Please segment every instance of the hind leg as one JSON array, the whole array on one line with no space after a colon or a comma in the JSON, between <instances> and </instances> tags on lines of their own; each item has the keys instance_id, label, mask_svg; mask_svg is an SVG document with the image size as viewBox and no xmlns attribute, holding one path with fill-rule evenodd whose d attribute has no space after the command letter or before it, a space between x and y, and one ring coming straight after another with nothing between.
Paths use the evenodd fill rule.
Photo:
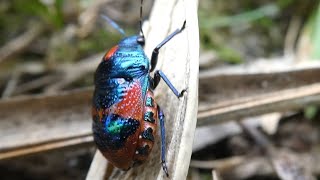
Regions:
<instances>
[{"instance_id":1,"label":"hind leg","mask_svg":"<svg viewBox=\"0 0 320 180\"><path fill-rule=\"evenodd\" d=\"M166 148L165 131L165 124L164 126L165 117L163 112L159 106L158 104L158 115L160 122L161 138L161 161L162 167L168 178L169 176L168 171L166 163Z\"/></svg>"}]
</instances>

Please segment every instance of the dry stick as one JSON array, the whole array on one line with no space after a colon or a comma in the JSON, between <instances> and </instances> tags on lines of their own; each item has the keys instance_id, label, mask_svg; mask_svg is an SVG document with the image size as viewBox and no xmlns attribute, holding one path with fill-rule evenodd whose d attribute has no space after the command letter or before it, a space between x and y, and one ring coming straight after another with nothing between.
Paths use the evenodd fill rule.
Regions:
<instances>
[{"instance_id":1,"label":"dry stick","mask_svg":"<svg viewBox=\"0 0 320 180\"><path fill-rule=\"evenodd\" d=\"M51 142L46 142L42 144L37 144L33 146L28 146L17 148L12 151L4 152L0 152L0 160L2 159L6 159L25 155L29 154L33 154L41 152L44 152L49 150L62 148L74 146L79 145L92 145L93 139L92 135L93 134L89 133L86 135L79 136L72 138L61 139Z\"/></svg>"},{"instance_id":2,"label":"dry stick","mask_svg":"<svg viewBox=\"0 0 320 180\"><path fill-rule=\"evenodd\" d=\"M292 153L287 152L286 154L282 153L276 148L274 146L267 138L265 135L264 135L254 127L251 127L242 122L238 121L238 125L240 125L245 133L251 138L255 141L254 142L266 152L267 158L272 165L272 167L276 173L279 178L283 180L297 180L295 179L302 180L313 180L317 179L311 174L311 172L306 169L298 162L296 157L292 158Z\"/></svg>"},{"instance_id":3,"label":"dry stick","mask_svg":"<svg viewBox=\"0 0 320 180\"><path fill-rule=\"evenodd\" d=\"M84 59L77 63L72 65L62 65L57 68L57 71L61 70L60 71L58 80L54 83L50 85L45 88L45 93L51 93L56 92L62 89L73 82L79 79L85 75L95 70L102 58L104 53L99 53Z\"/></svg>"},{"instance_id":4,"label":"dry stick","mask_svg":"<svg viewBox=\"0 0 320 180\"><path fill-rule=\"evenodd\" d=\"M190 159L192 150L192 143L196 122L197 107L198 71L199 46L197 16L197 1L191 0L163 0L161 1L155 1L154 7L150 18L149 29L144 31L146 35L146 54L150 55L154 47L166 37L171 32L180 27L185 19L187 22L186 29L174 38L160 50L159 61L157 69L161 69L166 73L168 77L179 90L188 87L188 91L183 98L177 99L162 81L155 91L158 96L157 103L162 106L166 117L165 125L167 134L166 139L167 149L166 149L169 174L172 179L186 179ZM160 162L160 139L157 138L151 154L145 163L126 172L120 171L116 169L112 175L112 179L162 179L166 177L162 169ZM97 155L100 159L95 158L88 174L87 179L101 179L102 175L106 171L98 171L92 167L97 167L96 164L101 162L103 157Z\"/></svg>"},{"instance_id":5,"label":"dry stick","mask_svg":"<svg viewBox=\"0 0 320 180\"><path fill-rule=\"evenodd\" d=\"M284 46L284 52L285 56L293 56L295 51L295 47L294 47L296 43L295 43L298 37L299 31L301 27L302 23L302 21L300 17L294 16L290 21L288 29L285 37Z\"/></svg>"},{"instance_id":6,"label":"dry stick","mask_svg":"<svg viewBox=\"0 0 320 180\"><path fill-rule=\"evenodd\" d=\"M43 24L40 24L38 23L31 26L30 26L28 31L17 37L6 44L2 47L0 49L0 63L5 60L12 58L15 55L21 52L29 46L44 30L45 29Z\"/></svg>"},{"instance_id":7,"label":"dry stick","mask_svg":"<svg viewBox=\"0 0 320 180\"><path fill-rule=\"evenodd\" d=\"M229 177L229 179L233 179L235 176L238 179L245 179L254 176L258 171L259 175L276 175L276 173L272 167L269 160L264 157L258 156L236 156L217 160L205 161L196 160L192 160L189 166L193 168L206 169L217 169L221 173L222 177ZM300 153L294 154L297 159L297 162L301 163L303 167L311 168L311 173L319 175L320 173L320 167L319 165L320 161L320 157L319 153L315 152L309 153Z\"/></svg>"},{"instance_id":8,"label":"dry stick","mask_svg":"<svg viewBox=\"0 0 320 180\"><path fill-rule=\"evenodd\" d=\"M311 174L311 168L309 168L300 162L298 158L299 154L294 154L289 151L284 152L274 147L274 146L267 138L254 127L248 126L242 122L238 121L238 124L241 126L245 133L249 135L255 142L259 146L263 149L267 156L268 162L272 165L272 169L277 175L280 179L287 180L294 180L299 179L304 180L306 179L313 180L317 179ZM203 168L208 168L212 167L214 169L213 172L226 172L243 163L245 158L241 157L234 157L229 159L224 160L208 161L192 161L191 166L195 166Z\"/></svg>"},{"instance_id":9,"label":"dry stick","mask_svg":"<svg viewBox=\"0 0 320 180\"><path fill-rule=\"evenodd\" d=\"M202 111L198 113L198 120L197 125L200 126L225 122L241 118L247 116L253 116L266 113L273 112L278 111L276 112L284 111L290 109L297 109L305 106L309 104L320 104L320 83L315 83L315 84L303 86L298 88L293 88L276 92L270 93L250 98L252 99L244 102L240 99L235 103L224 103L230 106L224 106L215 108L214 106L206 110Z\"/></svg>"},{"instance_id":10,"label":"dry stick","mask_svg":"<svg viewBox=\"0 0 320 180\"><path fill-rule=\"evenodd\" d=\"M19 78L21 74L20 71L14 71L11 76L11 77L8 82L2 94L2 98L8 98L12 95L15 90L16 87L18 83Z\"/></svg>"},{"instance_id":11,"label":"dry stick","mask_svg":"<svg viewBox=\"0 0 320 180\"><path fill-rule=\"evenodd\" d=\"M90 110L90 101L92 94L92 89L84 90L71 91L67 93L59 93L59 95L46 96L42 95L23 97L4 100L0 101L0 130L1 134L0 139L0 159L2 159L50 150L77 144L92 142L91 131L91 118L89 114Z\"/></svg>"},{"instance_id":12,"label":"dry stick","mask_svg":"<svg viewBox=\"0 0 320 180\"><path fill-rule=\"evenodd\" d=\"M100 16L99 15L100 11L102 8L107 6L107 3L110 3L114 1L115 0L98 0L93 2L92 5L83 12L80 15L78 20L80 25L79 24L78 31L78 35L83 38L89 35L93 30L95 26L95 24L97 20Z\"/></svg>"},{"instance_id":13,"label":"dry stick","mask_svg":"<svg viewBox=\"0 0 320 180\"><path fill-rule=\"evenodd\" d=\"M221 179L218 171L216 170L212 170L212 179L215 180L220 180Z\"/></svg>"},{"instance_id":14,"label":"dry stick","mask_svg":"<svg viewBox=\"0 0 320 180\"><path fill-rule=\"evenodd\" d=\"M211 160L207 161L199 160L191 160L190 165L190 167L198 168L203 169L218 169L218 171L223 171L227 169L229 169L242 163L247 159L243 156L233 156L233 157L217 160Z\"/></svg>"},{"instance_id":15,"label":"dry stick","mask_svg":"<svg viewBox=\"0 0 320 180\"><path fill-rule=\"evenodd\" d=\"M13 95L17 95L25 93L25 92L33 90L47 85L60 80L60 76L64 75L63 74L62 72L62 75L58 74L52 74L40 77L40 78L33 80L29 82L24 83L19 85L19 88L16 88L12 93Z\"/></svg>"},{"instance_id":16,"label":"dry stick","mask_svg":"<svg viewBox=\"0 0 320 180\"><path fill-rule=\"evenodd\" d=\"M216 108L224 106L229 106L238 103L244 103L252 100L252 97L258 94L264 94L267 92L276 92L285 89L298 87L319 82L318 76L320 76L320 63L306 63L298 65L294 65L288 62L293 60L286 60L282 58L277 59L288 63L275 63L275 60L270 61L260 60L259 63L255 63L248 65L240 65L236 67L224 68L206 72L204 73L200 73L200 93L202 92L199 98L203 100L199 108L199 112L205 110L212 108ZM262 71L258 69L262 67L266 68ZM282 68L272 68L276 66ZM225 99L229 99L229 101L224 101Z\"/></svg>"},{"instance_id":17,"label":"dry stick","mask_svg":"<svg viewBox=\"0 0 320 180\"><path fill-rule=\"evenodd\" d=\"M45 89L46 93L50 92L51 93L56 92L62 89L73 82L80 79L81 78L85 75L95 70L101 60L103 53L98 53L83 59L76 63L71 65L65 65L65 64L57 66L53 71L57 72L56 73L50 74L28 82L19 85L19 88L13 89L15 90L11 93L14 95L22 94L22 93L42 87L46 85L48 85Z\"/></svg>"}]
</instances>

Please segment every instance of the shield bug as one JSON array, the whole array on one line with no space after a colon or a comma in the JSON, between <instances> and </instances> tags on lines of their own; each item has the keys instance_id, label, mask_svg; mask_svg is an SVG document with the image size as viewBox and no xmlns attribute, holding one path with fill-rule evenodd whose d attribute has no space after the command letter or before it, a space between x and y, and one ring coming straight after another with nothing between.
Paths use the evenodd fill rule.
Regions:
<instances>
[{"instance_id":1,"label":"shield bug","mask_svg":"<svg viewBox=\"0 0 320 180\"><path fill-rule=\"evenodd\" d=\"M142 0L141 0L140 15L140 35L126 37L124 31L113 21L108 16L102 16L105 20L125 37L105 54L95 73L94 83L95 87L93 98L92 116L93 120L92 128L95 142L98 148L111 164L123 170L127 170L135 165L139 165L146 160L151 152L156 134L158 120L159 122L161 131L161 161L164 172L169 176L165 159L165 138L164 113L154 99L153 91L157 86L162 78L177 98L182 97L186 90L178 91L172 84L163 72L159 70L155 71L153 78L150 73L154 71L158 60L159 49L185 28L186 20L183 24L182 27L173 32L154 48L151 58L151 66L143 48L145 42L145 38L142 29Z\"/></svg>"}]
</instances>

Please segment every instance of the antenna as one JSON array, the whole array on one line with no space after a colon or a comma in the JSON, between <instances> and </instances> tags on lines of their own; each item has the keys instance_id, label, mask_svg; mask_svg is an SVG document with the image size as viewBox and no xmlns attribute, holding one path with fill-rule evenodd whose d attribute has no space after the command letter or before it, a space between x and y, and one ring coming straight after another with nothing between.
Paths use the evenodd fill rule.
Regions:
<instances>
[{"instance_id":1,"label":"antenna","mask_svg":"<svg viewBox=\"0 0 320 180\"><path fill-rule=\"evenodd\" d=\"M143 38L144 38L144 34L142 28L142 10L143 4L143 0L141 0L140 9L140 30Z\"/></svg>"},{"instance_id":2,"label":"antenna","mask_svg":"<svg viewBox=\"0 0 320 180\"><path fill-rule=\"evenodd\" d=\"M126 35L123 29L115 22L107 16L105 15L101 15L101 17L105 20L115 29L122 35L125 37Z\"/></svg>"}]
</instances>

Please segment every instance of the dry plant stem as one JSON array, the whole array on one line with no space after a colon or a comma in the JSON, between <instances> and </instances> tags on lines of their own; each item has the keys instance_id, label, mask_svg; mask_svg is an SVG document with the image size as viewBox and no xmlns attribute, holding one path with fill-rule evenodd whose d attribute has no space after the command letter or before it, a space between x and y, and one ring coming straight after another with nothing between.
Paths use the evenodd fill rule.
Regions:
<instances>
[{"instance_id":1,"label":"dry plant stem","mask_svg":"<svg viewBox=\"0 0 320 180\"><path fill-rule=\"evenodd\" d=\"M220 180L221 179L219 174L217 170L212 170L212 179L215 180Z\"/></svg>"},{"instance_id":2,"label":"dry plant stem","mask_svg":"<svg viewBox=\"0 0 320 180\"><path fill-rule=\"evenodd\" d=\"M300 17L294 16L290 21L288 29L285 37L284 48L284 52L285 56L293 56L295 51L295 47L296 41L298 37L299 32L301 28L302 21Z\"/></svg>"},{"instance_id":3,"label":"dry plant stem","mask_svg":"<svg viewBox=\"0 0 320 180\"><path fill-rule=\"evenodd\" d=\"M220 68L216 70L203 71L200 74L199 96L201 104L200 103L199 111L207 108L209 104L217 107L217 104L228 106L226 103L221 104L218 102L224 102L228 99L230 100L240 101L237 99L245 100L245 98L249 99L253 96L261 95L266 93L275 92L287 89L294 88L319 82L320 70L320 64L315 61L311 61L298 65L292 63L293 59L291 58L277 58L279 59L260 60L256 63L252 63L247 65L240 65L227 68ZM207 103L206 107L203 106Z\"/></svg>"},{"instance_id":4,"label":"dry plant stem","mask_svg":"<svg viewBox=\"0 0 320 180\"><path fill-rule=\"evenodd\" d=\"M92 90L73 91L66 93L59 93L59 95L47 96L42 95L29 97L22 97L13 99L9 99L0 101L0 130L1 134L0 139L0 159L1 159L49 150L84 143L92 142L91 131L90 103L91 102Z\"/></svg>"},{"instance_id":5,"label":"dry plant stem","mask_svg":"<svg viewBox=\"0 0 320 180\"><path fill-rule=\"evenodd\" d=\"M258 146L262 148L270 155L271 151L270 153L271 149L273 149L273 145L267 138L267 137L260 132L254 127L251 127L242 122L238 121L237 120L237 124L241 127L245 134L249 135L249 136Z\"/></svg>"},{"instance_id":6,"label":"dry plant stem","mask_svg":"<svg viewBox=\"0 0 320 180\"><path fill-rule=\"evenodd\" d=\"M6 86L5 89L2 94L2 98L8 98L12 95L15 90L18 83L19 78L20 76L20 72L18 71L14 71L12 75L11 76L11 77Z\"/></svg>"},{"instance_id":7,"label":"dry plant stem","mask_svg":"<svg viewBox=\"0 0 320 180\"><path fill-rule=\"evenodd\" d=\"M104 53L99 53L97 54L96 54L79 61L78 63L71 65L64 65L66 64L60 65L53 70L57 73L55 73L44 76L41 77L30 82L25 83L18 86L20 87L15 89L12 93L14 95L22 94L22 93L38 88L48 85L45 89L45 93L53 93L58 91L64 88L69 85L73 82L80 79L81 78L87 74L94 71L98 65Z\"/></svg>"},{"instance_id":8,"label":"dry plant stem","mask_svg":"<svg viewBox=\"0 0 320 180\"><path fill-rule=\"evenodd\" d=\"M315 83L315 84L303 86L304 87L293 88L276 92L270 93L265 94L253 97L247 98L245 100L239 99L236 100L238 101L224 102L224 104L228 104L228 106L223 106L211 107L198 113L198 126L209 124L218 123L224 122L248 116L253 116L266 113L273 112L277 112L301 108L311 104L320 104L320 83Z\"/></svg>"},{"instance_id":9,"label":"dry plant stem","mask_svg":"<svg viewBox=\"0 0 320 180\"><path fill-rule=\"evenodd\" d=\"M58 91L87 74L94 71L100 62L102 57L104 53L99 53L84 59L77 63L72 65L62 65L57 68L57 71L61 71L57 74L57 81L54 83L50 85L45 88L45 93L53 93Z\"/></svg>"},{"instance_id":10,"label":"dry plant stem","mask_svg":"<svg viewBox=\"0 0 320 180\"><path fill-rule=\"evenodd\" d=\"M215 169L219 172L222 177L227 177L230 179L242 179L246 179L255 175L276 175L276 173L272 167L269 160L264 157L250 156L238 156L236 157L232 157L219 160L207 161L199 161L191 160L190 166L194 168L209 169ZM307 169L311 169L312 174L320 175L320 166L318 166L320 162L320 154L316 152L312 152L310 153L298 153L300 154L293 153L294 157L296 157L298 162L302 164L302 167L306 167ZM288 154L290 153L285 151L283 152Z\"/></svg>"},{"instance_id":11,"label":"dry plant stem","mask_svg":"<svg viewBox=\"0 0 320 180\"><path fill-rule=\"evenodd\" d=\"M35 24L33 24L28 28L29 30L21 35L12 40L0 48L0 63L5 60L7 60L11 58L21 52L28 47L28 45L34 41L44 30L45 29L43 24L37 23Z\"/></svg>"},{"instance_id":12,"label":"dry plant stem","mask_svg":"<svg viewBox=\"0 0 320 180\"><path fill-rule=\"evenodd\" d=\"M244 162L246 158L243 156L234 156L234 157L217 160L205 161L195 160L191 160L190 165L190 167L204 169L218 169L219 171L223 171L236 166Z\"/></svg>"},{"instance_id":13,"label":"dry plant stem","mask_svg":"<svg viewBox=\"0 0 320 180\"><path fill-rule=\"evenodd\" d=\"M97 18L99 18L100 9L105 6L109 3L113 2L113 0L97 0L88 8L82 13L80 15L78 20L80 25L78 31L78 35L83 38L89 35L93 30L94 29Z\"/></svg>"},{"instance_id":14,"label":"dry plant stem","mask_svg":"<svg viewBox=\"0 0 320 180\"><path fill-rule=\"evenodd\" d=\"M299 161L297 161L297 157L288 151L288 152L284 153L280 151L277 150L274 146L267 138L267 137L260 132L254 127L249 126L244 123L238 121L238 124L242 127L243 131L251 137L255 142L258 146L259 146L266 152L267 158L272 166L278 177L283 180L294 180L298 179L305 180L315 180L316 178L312 175L310 171L303 166L302 167Z\"/></svg>"},{"instance_id":15,"label":"dry plant stem","mask_svg":"<svg viewBox=\"0 0 320 180\"><path fill-rule=\"evenodd\" d=\"M189 0L164 0L155 2L147 29L144 29L146 37L146 43L145 52L149 57L153 49L159 43L170 33L181 26L185 19L187 22L186 29L181 33L175 37L161 49L156 69L161 69L168 77L178 90L188 87L188 92L178 100L174 95L162 81L155 91L157 103L163 108L166 118L165 122L166 132L167 157L166 157L170 178L175 179L185 179L187 175L192 149L192 142L196 123L197 105L198 66L199 52L199 46L197 16L197 1ZM111 177L113 179L166 179L166 176L162 169L160 162L160 137L157 137L156 141L149 159L139 167L135 167L126 172L115 170ZM100 179L101 175L106 171L96 172L94 179ZM92 166L96 166L95 163L101 161L96 159L92 162ZM91 171L96 171L91 168L88 175L93 174Z\"/></svg>"},{"instance_id":16,"label":"dry plant stem","mask_svg":"<svg viewBox=\"0 0 320 180\"><path fill-rule=\"evenodd\" d=\"M85 146L84 145L92 146L93 142L93 138L91 133L87 133L89 134L85 135L56 140L51 142L50 141L40 144L30 145L18 148L16 148L12 150L6 150L6 149L1 152L0 153L0 160L21 156L38 153L47 151L55 149L64 148L75 146L79 147L79 145Z\"/></svg>"},{"instance_id":17,"label":"dry plant stem","mask_svg":"<svg viewBox=\"0 0 320 180\"><path fill-rule=\"evenodd\" d=\"M30 81L32 82L27 82L19 85L19 88L16 88L12 93L13 95L17 95L25 93L25 92L33 90L38 88L43 87L52 83L53 82L59 81L61 75L57 74L51 74L49 75L43 76L37 79Z\"/></svg>"}]
</instances>

